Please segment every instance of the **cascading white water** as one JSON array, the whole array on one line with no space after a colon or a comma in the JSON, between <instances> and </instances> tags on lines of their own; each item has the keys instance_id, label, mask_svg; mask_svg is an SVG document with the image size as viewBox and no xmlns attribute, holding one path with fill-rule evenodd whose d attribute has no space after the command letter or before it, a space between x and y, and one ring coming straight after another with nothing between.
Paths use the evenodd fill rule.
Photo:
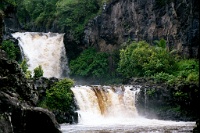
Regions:
<instances>
[{"instance_id":1,"label":"cascading white water","mask_svg":"<svg viewBox=\"0 0 200 133\"><path fill-rule=\"evenodd\" d=\"M48 78L51 77L61 78L62 77L67 77L69 72L68 63L68 61L66 55L63 39L64 34L54 33L49 32L49 33L29 32L16 32L18 33L13 33L12 36L19 41L19 44L23 58L27 60L28 68L32 73L34 69L40 65L41 65L44 72L43 76Z\"/></svg>"},{"instance_id":2,"label":"cascading white water","mask_svg":"<svg viewBox=\"0 0 200 133\"><path fill-rule=\"evenodd\" d=\"M138 92L140 87L136 88L132 86L122 86L118 87L102 86L76 86L72 88L71 89L75 96L78 105L80 109L78 112L79 114L79 122L85 124L94 124L94 118L96 123L97 124L103 122L102 120L109 122L109 121L114 120L120 120L132 117L137 117L138 115L135 105L135 93L137 93Z\"/></svg>"},{"instance_id":3,"label":"cascading white water","mask_svg":"<svg viewBox=\"0 0 200 133\"><path fill-rule=\"evenodd\" d=\"M133 85L125 86L103 86L98 85L94 86L76 86L71 88L75 96L76 101L79 108L78 112L79 114L79 123L75 125L61 125L61 129L63 133L99 133L103 132L110 133L128 133L132 132L137 133L156 133L165 132L176 133L180 132L184 133L189 132L194 128L195 122L184 122L168 121L153 119L147 119L143 117L138 115L137 108L135 107L136 95L140 90L140 86L131 86Z\"/></svg>"}]
</instances>

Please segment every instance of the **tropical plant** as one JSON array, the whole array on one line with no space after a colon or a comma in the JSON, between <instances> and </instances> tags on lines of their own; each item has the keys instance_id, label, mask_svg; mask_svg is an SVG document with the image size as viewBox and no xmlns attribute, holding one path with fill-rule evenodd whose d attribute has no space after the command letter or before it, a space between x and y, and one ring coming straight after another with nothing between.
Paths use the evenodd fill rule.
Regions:
<instances>
[{"instance_id":1,"label":"tropical plant","mask_svg":"<svg viewBox=\"0 0 200 133\"><path fill-rule=\"evenodd\" d=\"M155 40L154 43L156 46L164 49L166 48L166 40L164 40L163 38L159 40Z\"/></svg>"},{"instance_id":2,"label":"tropical plant","mask_svg":"<svg viewBox=\"0 0 200 133\"><path fill-rule=\"evenodd\" d=\"M107 75L108 71L108 55L106 53L98 52L93 48L89 48L85 50L80 54L80 56L75 59L70 61L70 65L71 75L83 76L88 77L86 76L97 77L101 77Z\"/></svg>"},{"instance_id":3,"label":"tropical plant","mask_svg":"<svg viewBox=\"0 0 200 133\"><path fill-rule=\"evenodd\" d=\"M177 69L174 73L178 78L190 83L192 82L196 84L199 84L199 61L195 59L182 59L176 63Z\"/></svg>"},{"instance_id":4,"label":"tropical plant","mask_svg":"<svg viewBox=\"0 0 200 133\"><path fill-rule=\"evenodd\" d=\"M146 65L146 67L149 63L152 55L155 54L154 51L154 49L147 43L143 41L139 41L141 42L133 42L124 49L120 50L120 57L119 64L117 70L120 73L125 77L128 78L138 76L144 76L145 74L146 73L151 70L150 67L148 69L144 70L144 65Z\"/></svg>"},{"instance_id":5,"label":"tropical plant","mask_svg":"<svg viewBox=\"0 0 200 133\"><path fill-rule=\"evenodd\" d=\"M74 81L68 78L65 78L61 80L60 81L55 83L50 89L46 91L46 98L44 103L42 104L44 105L48 108L52 110L57 110L61 111L66 112L70 109L71 109L71 107L73 100L73 93L70 88L74 85Z\"/></svg>"},{"instance_id":6,"label":"tropical plant","mask_svg":"<svg viewBox=\"0 0 200 133\"><path fill-rule=\"evenodd\" d=\"M21 68L24 73L26 73L26 72L28 68L27 62L26 59L22 61L20 65Z\"/></svg>"},{"instance_id":7,"label":"tropical plant","mask_svg":"<svg viewBox=\"0 0 200 133\"><path fill-rule=\"evenodd\" d=\"M83 32L85 24L92 18L97 15L98 12L100 8L99 4L99 0L30 0L17 0L17 5L21 8L17 8L17 13L19 20L22 25L25 25L26 28L31 28L29 27L35 25L33 26L39 27L43 26L47 28L51 28L53 25L57 25L57 28L59 28L64 31L67 30L67 32L73 36L78 43L79 40Z\"/></svg>"},{"instance_id":8,"label":"tropical plant","mask_svg":"<svg viewBox=\"0 0 200 133\"><path fill-rule=\"evenodd\" d=\"M4 40L2 43L1 48L2 49L6 52L9 59L16 60L17 57L20 52L18 47L16 47L14 43L12 41L8 40Z\"/></svg>"},{"instance_id":9,"label":"tropical plant","mask_svg":"<svg viewBox=\"0 0 200 133\"><path fill-rule=\"evenodd\" d=\"M43 73L42 66L40 65L34 69L34 76L33 76L35 79L41 77L42 77L44 72Z\"/></svg>"}]
</instances>

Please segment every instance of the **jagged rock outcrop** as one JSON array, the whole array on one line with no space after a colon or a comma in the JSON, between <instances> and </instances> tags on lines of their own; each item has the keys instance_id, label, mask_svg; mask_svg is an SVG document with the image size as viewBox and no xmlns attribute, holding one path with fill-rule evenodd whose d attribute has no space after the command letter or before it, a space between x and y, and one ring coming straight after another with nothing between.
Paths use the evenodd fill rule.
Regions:
<instances>
[{"instance_id":1,"label":"jagged rock outcrop","mask_svg":"<svg viewBox=\"0 0 200 133\"><path fill-rule=\"evenodd\" d=\"M148 118L155 118L169 120L191 121L193 121L198 120L199 116L199 109L195 107L198 105L199 97L199 93L198 86L193 84L188 84L184 83L173 86L160 82L161 83L154 82L156 81L152 79L142 78L132 78L130 81L131 84L136 85L141 85L140 92L137 96L137 100L136 105L139 114Z\"/></svg>"},{"instance_id":2,"label":"jagged rock outcrop","mask_svg":"<svg viewBox=\"0 0 200 133\"><path fill-rule=\"evenodd\" d=\"M164 5L157 0L112 0L112 2L105 6L105 9L102 14L98 16L94 19L90 21L85 29L85 33L84 40L87 46L93 46L97 47L101 51L112 51L119 48L123 43L130 40L135 41L145 40L152 44L154 40L158 40L163 38L167 41L167 45L171 48L175 48L182 54L189 57L198 57L199 53L199 16L198 12L199 8L198 0L175 0L172 2L168 2L167 0L163 0L163 2L167 2Z\"/></svg>"},{"instance_id":3,"label":"jagged rock outcrop","mask_svg":"<svg viewBox=\"0 0 200 133\"><path fill-rule=\"evenodd\" d=\"M42 133L46 132L53 133L60 133L59 126L52 112L35 106L38 101L38 99L37 92L34 90L33 83L27 81L18 64L14 61L9 60L6 58L6 54L1 49L0 52L0 133L37 133Z\"/></svg>"}]
</instances>

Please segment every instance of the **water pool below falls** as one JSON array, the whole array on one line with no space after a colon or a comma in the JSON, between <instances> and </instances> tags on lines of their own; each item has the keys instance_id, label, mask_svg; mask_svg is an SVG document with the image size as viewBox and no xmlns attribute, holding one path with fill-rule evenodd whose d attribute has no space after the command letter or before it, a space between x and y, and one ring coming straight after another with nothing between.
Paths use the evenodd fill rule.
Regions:
<instances>
[{"instance_id":1,"label":"water pool below falls","mask_svg":"<svg viewBox=\"0 0 200 133\"><path fill-rule=\"evenodd\" d=\"M78 112L79 116L78 124L71 125L65 124L61 124L61 131L64 133L191 133L195 126L195 122L173 121L168 121L153 119L148 119L143 117L139 115L136 107L135 106L135 102L137 99L137 94L140 90L140 86L133 86L129 85L125 86L103 86L98 85L94 86L76 86L71 88L75 96L76 101L79 108Z\"/></svg>"}]
</instances>

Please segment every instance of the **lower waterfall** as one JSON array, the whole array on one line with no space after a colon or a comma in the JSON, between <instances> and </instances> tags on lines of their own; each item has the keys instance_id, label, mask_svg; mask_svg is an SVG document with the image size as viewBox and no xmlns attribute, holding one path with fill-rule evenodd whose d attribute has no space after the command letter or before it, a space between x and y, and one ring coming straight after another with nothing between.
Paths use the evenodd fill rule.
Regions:
<instances>
[{"instance_id":1,"label":"lower waterfall","mask_svg":"<svg viewBox=\"0 0 200 133\"><path fill-rule=\"evenodd\" d=\"M99 85L85 86L81 86L76 86L71 88L74 94L76 102L79 108L77 111L79 115L78 124L71 125L65 124L61 124L61 131L64 133L162 133L167 132L172 133L176 133L180 132L184 133L191 132L195 125L195 122L173 121L169 121L154 119L148 119L143 117L139 115L138 111L134 103L137 101L137 95L140 91L141 86L126 85L120 86L103 86Z\"/></svg>"},{"instance_id":2,"label":"lower waterfall","mask_svg":"<svg viewBox=\"0 0 200 133\"><path fill-rule=\"evenodd\" d=\"M131 86L118 86L120 87L115 86L111 87L112 86L76 86L72 88L71 89L75 96L78 105L80 110L78 111L79 115L79 122L85 124L90 124L90 121L93 125L96 121L96 124L103 122L102 120L106 120L109 121L114 119L118 119L133 118L138 117L138 113L136 108L135 105L135 94L139 91L140 87L140 86L135 87Z\"/></svg>"},{"instance_id":3,"label":"lower waterfall","mask_svg":"<svg viewBox=\"0 0 200 133\"><path fill-rule=\"evenodd\" d=\"M68 63L68 61L66 55L63 39L64 34L54 33L48 32L50 33L30 32L17 32L12 34L13 37L18 40L22 55L22 58L27 60L28 68L32 73L34 69L40 65L41 65L44 72L43 76L48 78L51 77L61 78L62 77L67 77L69 72Z\"/></svg>"}]
</instances>

